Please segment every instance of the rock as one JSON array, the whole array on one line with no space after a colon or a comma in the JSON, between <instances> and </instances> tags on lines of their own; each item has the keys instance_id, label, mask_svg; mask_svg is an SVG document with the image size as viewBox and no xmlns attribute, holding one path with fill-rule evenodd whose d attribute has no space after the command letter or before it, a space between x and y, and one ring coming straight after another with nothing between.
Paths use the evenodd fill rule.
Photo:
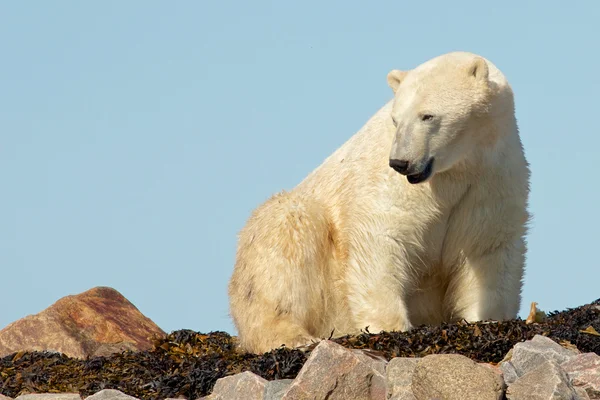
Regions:
<instances>
[{"instance_id":1,"label":"rock","mask_svg":"<svg viewBox=\"0 0 600 400\"><path fill-rule=\"evenodd\" d=\"M39 394L26 394L18 396L15 400L81 400L80 394L76 393L47 393Z\"/></svg>"},{"instance_id":2,"label":"rock","mask_svg":"<svg viewBox=\"0 0 600 400\"><path fill-rule=\"evenodd\" d=\"M104 389L84 399L86 400L136 400L137 398L126 394L118 390L114 389Z\"/></svg>"},{"instance_id":3,"label":"rock","mask_svg":"<svg viewBox=\"0 0 600 400\"><path fill-rule=\"evenodd\" d=\"M373 366L377 371L383 375L385 375L386 368L387 362L386 358L377 352L369 349L350 349L350 351L357 355L362 361L367 363Z\"/></svg>"},{"instance_id":4,"label":"rock","mask_svg":"<svg viewBox=\"0 0 600 400\"><path fill-rule=\"evenodd\" d=\"M416 367L421 358L395 357L387 365L386 369L387 389L387 394L389 398L398 399L408 398L413 395L411 387L413 374Z\"/></svg>"},{"instance_id":5,"label":"rock","mask_svg":"<svg viewBox=\"0 0 600 400\"><path fill-rule=\"evenodd\" d=\"M414 395L410 389L406 390L402 389L404 390L401 390L393 396L388 399L390 400L417 400L417 399Z\"/></svg>"},{"instance_id":6,"label":"rock","mask_svg":"<svg viewBox=\"0 0 600 400\"><path fill-rule=\"evenodd\" d=\"M535 368L519 378L513 384L509 385L506 394L508 400L570 400L578 399L578 396L570 383L567 375L554 360L546 360L541 363Z\"/></svg>"},{"instance_id":7,"label":"rock","mask_svg":"<svg viewBox=\"0 0 600 400\"><path fill-rule=\"evenodd\" d=\"M500 377L503 377L503 372L499 366L488 363L481 362L477 364L493 372Z\"/></svg>"},{"instance_id":8,"label":"rock","mask_svg":"<svg viewBox=\"0 0 600 400\"><path fill-rule=\"evenodd\" d=\"M146 350L151 348L153 337L164 337L165 333L116 290L105 287L97 287L80 294L62 298L52 305L38 314L25 317L10 324L0 331L0 357L24 350L35 351L57 351L76 358L84 358L96 354L103 355L123 349L134 350Z\"/></svg>"},{"instance_id":9,"label":"rock","mask_svg":"<svg viewBox=\"0 0 600 400\"><path fill-rule=\"evenodd\" d=\"M500 364L500 368L503 374L503 377L506 384L509 385L516 381L519 377L515 368L512 363L508 361L509 362L503 362Z\"/></svg>"},{"instance_id":10,"label":"rock","mask_svg":"<svg viewBox=\"0 0 600 400\"><path fill-rule=\"evenodd\" d=\"M131 342L120 342L118 343L103 343L98 346L94 352L92 356L110 356L111 354L120 353L124 351L137 351L137 348L135 344Z\"/></svg>"},{"instance_id":11,"label":"rock","mask_svg":"<svg viewBox=\"0 0 600 400\"><path fill-rule=\"evenodd\" d=\"M561 364L561 368L565 371L571 380L572 385L576 388L581 388L585 390L590 399L600 399L600 356L594 353L585 353L577 356L572 359Z\"/></svg>"},{"instance_id":12,"label":"rock","mask_svg":"<svg viewBox=\"0 0 600 400\"><path fill-rule=\"evenodd\" d=\"M504 357L501 361L500 363L508 361L510 361L512 358L513 351L514 347L513 347L506 353Z\"/></svg>"},{"instance_id":13,"label":"rock","mask_svg":"<svg viewBox=\"0 0 600 400\"><path fill-rule=\"evenodd\" d=\"M515 381L517 377L520 377L535 369L549 359L559 364L568 361L576 356L576 353L561 346L553 340L541 335L535 335L533 339L515 345L512 350L512 354L510 361L506 361L501 364L501 368L505 376L505 380L509 385Z\"/></svg>"},{"instance_id":14,"label":"rock","mask_svg":"<svg viewBox=\"0 0 600 400\"><path fill-rule=\"evenodd\" d=\"M277 380L270 381L265 385L264 400L280 400L283 396L285 392L286 392L293 381L292 379L281 379Z\"/></svg>"},{"instance_id":15,"label":"rock","mask_svg":"<svg viewBox=\"0 0 600 400\"><path fill-rule=\"evenodd\" d=\"M12 398L4 395L0 394L0 400L12 400Z\"/></svg>"},{"instance_id":16,"label":"rock","mask_svg":"<svg viewBox=\"0 0 600 400\"><path fill-rule=\"evenodd\" d=\"M218 379L210 396L207 396L208 399L213 400L244 399L251 400L263 400L265 392L265 388L267 381L261 377L251 372L247 371L230 376Z\"/></svg>"},{"instance_id":17,"label":"rock","mask_svg":"<svg viewBox=\"0 0 600 400\"><path fill-rule=\"evenodd\" d=\"M592 400L587 393L586 390L581 387L579 387L573 386L577 396L575 400Z\"/></svg>"},{"instance_id":18,"label":"rock","mask_svg":"<svg viewBox=\"0 0 600 400\"><path fill-rule=\"evenodd\" d=\"M412 392L417 399L431 399L436 398L448 400L472 400L497 400L502 398L504 383L499 375L495 372L478 364L465 356L454 354L441 354L439 355L429 355L421 359L414 371L412 379Z\"/></svg>"},{"instance_id":19,"label":"rock","mask_svg":"<svg viewBox=\"0 0 600 400\"><path fill-rule=\"evenodd\" d=\"M341 399L363 399L382 400L386 399L386 382L385 377L381 372L381 361L372 358L359 355L329 340L323 340L315 347L294 381L282 397L285 400L293 400L309 398L314 399L321 399L326 398L330 400Z\"/></svg>"}]
</instances>

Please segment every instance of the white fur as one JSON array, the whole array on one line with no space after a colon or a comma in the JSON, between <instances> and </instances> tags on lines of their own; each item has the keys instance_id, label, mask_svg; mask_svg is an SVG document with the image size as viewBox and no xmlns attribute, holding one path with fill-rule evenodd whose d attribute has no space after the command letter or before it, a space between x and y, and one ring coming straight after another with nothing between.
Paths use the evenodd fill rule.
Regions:
<instances>
[{"instance_id":1,"label":"white fur","mask_svg":"<svg viewBox=\"0 0 600 400\"><path fill-rule=\"evenodd\" d=\"M451 53L433 59L409 72L391 71L388 80L396 96L375 114L361 129L291 192L278 194L256 209L240 234L236 264L229 288L232 316L237 327L241 344L247 351L262 352L281 345L296 346L317 338L356 333L367 327L370 332L405 330L420 324L433 324L465 318L470 321L515 318L519 309L524 264L529 172L518 133L511 88L502 73L490 62L470 53ZM410 184L405 177L388 166L390 157L408 158L417 168L422 168L430 157L435 157L433 175L422 183ZM435 124L425 124L420 118L423 112L435 114Z\"/></svg>"}]
</instances>

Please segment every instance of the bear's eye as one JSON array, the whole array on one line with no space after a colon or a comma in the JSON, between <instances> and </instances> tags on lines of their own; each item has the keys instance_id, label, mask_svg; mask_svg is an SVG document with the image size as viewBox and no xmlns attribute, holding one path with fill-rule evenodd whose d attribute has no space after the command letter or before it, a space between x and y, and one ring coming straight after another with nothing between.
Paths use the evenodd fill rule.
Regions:
<instances>
[{"instance_id":1,"label":"bear's eye","mask_svg":"<svg viewBox=\"0 0 600 400\"><path fill-rule=\"evenodd\" d=\"M397 122L395 118L393 117L392 116L392 121L394 126L397 127Z\"/></svg>"},{"instance_id":2,"label":"bear's eye","mask_svg":"<svg viewBox=\"0 0 600 400\"><path fill-rule=\"evenodd\" d=\"M422 114L421 120L424 121L428 121L433 119L433 115L429 114L424 114L423 116Z\"/></svg>"}]
</instances>

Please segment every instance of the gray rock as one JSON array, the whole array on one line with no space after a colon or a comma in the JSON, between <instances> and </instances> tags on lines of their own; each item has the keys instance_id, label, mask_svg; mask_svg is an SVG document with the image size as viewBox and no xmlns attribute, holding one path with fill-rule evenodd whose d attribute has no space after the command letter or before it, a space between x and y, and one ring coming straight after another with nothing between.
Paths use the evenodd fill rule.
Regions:
<instances>
[{"instance_id":1,"label":"gray rock","mask_svg":"<svg viewBox=\"0 0 600 400\"><path fill-rule=\"evenodd\" d=\"M12 400L12 398L4 395L0 394L0 400Z\"/></svg>"},{"instance_id":2,"label":"gray rock","mask_svg":"<svg viewBox=\"0 0 600 400\"><path fill-rule=\"evenodd\" d=\"M76 393L42 393L38 394L26 394L16 397L16 399L21 400L81 400L80 394Z\"/></svg>"},{"instance_id":3,"label":"gray rock","mask_svg":"<svg viewBox=\"0 0 600 400\"><path fill-rule=\"evenodd\" d=\"M511 364L518 378L535 369L546 361L550 360L560 364L576 357L576 353L563 347L551 339L537 334L532 340L516 344L512 350L512 356L510 360L502 363L501 368L505 376L506 382L510 384L516 380L511 369L507 364Z\"/></svg>"},{"instance_id":4,"label":"gray rock","mask_svg":"<svg viewBox=\"0 0 600 400\"><path fill-rule=\"evenodd\" d=\"M104 389L84 399L86 400L133 400L138 398L128 395L118 390L114 389Z\"/></svg>"},{"instance_id":5,"label":"gray rock","mask_svg":"<svg viewBox=\"0 0 600 400\"><path fill-rule=\"evenodd\" d=\"M278 380L270 381L265 385L264 400L280 400L289 387L293 381L292 379L282 379Z\"/></svg>"},{"instance_id":6,"label":"gray rock","mask_svg":"<svg viewBox=\"0 0 600 400\"><path fill-rule=\"evenodd\" d=\"M508 400L578 400L577 394L570 383L567 375L554 360L546 360L538 365L537 367L521 377L508 387L506 394Z\"/></svg>"},{"instance_id":7,"label":"gray rock","mask_svg":"<svg viewBox=\"0 0 600 400\"><path fill-rule=\"evenodd\" d=\"M504 383L500 375L492 370L478 364L465 356L454 354L444 354L442 355L429 355L421 359L414 371L412 379L412 392L417 399L423 399L466 400L497 400L502 399Z\"/></svg>"},{"instance_id":8,"label":"gray rock","mask_svg":"<svg viewBox=\"0 0 600 400\"><path fill-rule=\"evenodd\" d=\"M323 340L316 346L293 382L283 396L283 400L312 399L353 399L386 400L386 384L385 377L381 372L381 361L368 357L364 357L329 340Z\"/></svg>"},{"instance_id":9,"label":"gray rock","mask_svg":"<svg viewBox=\"0 0 600 400\"><path fill-rule=\"evenodd\" d=\"M205 397L211 400L227 400L234 399L257 400L263 400L267 381L261 377L251 372L247 371L230 376L218 379L210 396Z\"/></svg>"},{"instance_id":10,"label":"gray rock","mask_svg":"<svg viewBox=\"0 0 600 400\"><path fill-rule=\"evenodd\" d=\"M420 358L397 357L390 360L386 367L387 393L388 397L401 399L404 398L410 398L406 396L412 396L412 391L411 387L413 374L416 367L420 360Z\"/></svg>"},{"instance_id":11,"label":"gray rock","mask_svg":"<svg viewBox=\"0 0 600 400\"><path fill-rule=\"evenodd\" d=\"M515 368L511 362L509 361L505 361L500 364L500 368L503 374L503 377L506 384L509 385L516 381L519 377Z\"/></svg>"},{"instance_id":12,"label":"gray rock","mask_svg":"<svg viewBox=\"0 0 600 400\"><path fill-rule=\"evenodd\" d=\"M561 364L561 368L565 371L571 380L571 382L574 387L584 389L591 400L600 399L600 356L594 353L583 353L568 361Z\"/></svg>"}]
</instances>

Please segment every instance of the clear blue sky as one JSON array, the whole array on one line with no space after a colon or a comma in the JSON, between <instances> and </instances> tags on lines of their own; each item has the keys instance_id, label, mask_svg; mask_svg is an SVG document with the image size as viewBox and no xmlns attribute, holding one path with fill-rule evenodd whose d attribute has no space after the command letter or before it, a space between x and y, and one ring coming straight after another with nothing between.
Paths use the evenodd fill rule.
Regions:
<instances>
[{"instance_id":1,"label":"clear blue sky","mask_svg":"<svg viewBox=\"0 0 600 400\"><path fill-rule=\"evenodd\" d=\"M409 69L441 53L462 49L484 55L502 69L514 88L520 129L532 171L531 226L522 315L535 300L544 311L572 307L600 298L598 248L600 192L598 146L600 2L533 2L433 1L429 2L277 1L143 1L1 2L0 8L0 328L21 317L41 311L58 299L102 284L116 288L166 331L187 328L205 332L216 330L235 332L228 316L227 283L234 264L236 236L254 207L278 190L291 188L364 124L392 95L385 81L388 70Z\"/></svg>"}]
</instances>

